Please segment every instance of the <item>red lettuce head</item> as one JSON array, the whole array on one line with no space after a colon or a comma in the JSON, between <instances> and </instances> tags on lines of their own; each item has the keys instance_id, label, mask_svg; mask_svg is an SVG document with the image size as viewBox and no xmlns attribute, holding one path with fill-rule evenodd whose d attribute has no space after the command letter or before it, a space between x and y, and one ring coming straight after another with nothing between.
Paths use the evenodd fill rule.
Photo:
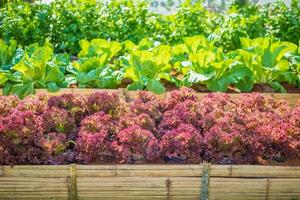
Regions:
<instances>
[{"instance_id":1,"label":"red lettuce head","mask_svg":"<svg viewBox=\"0 0 300 200\"><path fill-rule=\"evenodd\" d=\"M31 95L26 97L26 98L19 102L18 106L16 106L16 108L12 111L22 111L20 112L27 111L31 111L38 115L40 115L45 111L43 110L47 109L47 105L48 97L45 95L39 94L37 95Z\"/></svg>"},{"instance_id":2,"label":"red lettuce head","mask_svg":"<svg viewBox=\"0 0 300 200\"><path fill-rule=\"evenodd\" d=\"M195 91L194 90L189 88L183 87L178 90L172 91L169 95L164 102L164 109L166 110L170 110L174 109L177 104L181 102L183 102L187 100L198 102L196 101L200 101L199 100Z\"/></svg>"},{"instance_id":3,"label":"red lettuce head","mask_svg":"<svg viewBox=\"0 0 300 200\"><path fill-rule=\"evenodd\" d=\"M94 114L87 117L82 121L79 133L87 133L92 134L103 131L106 132L107 132L108 135L112 135L116 134L118 127L114 124L117 124L115 122L110 115L106 114L103 112L98 112Z\"/></svg>"},{"instance_id":4,"label":"red lettuce head","mask_svg":"<svg viewBox=\"0 0 300 200\"><path fill-rule=\"evenodd\" d=\"M200 163L202 160L201 156L204 146L203 139L200 133L195 129L193 125L189 124L180 124L177 128L167 131L165 135L163 136L160 144L162 156L167 160L181 161L185 162L194 163Z\"/></svg>"},{"instance_id":5,"label":"red lettuce head","mask_svg":"<svg viewBox=\"0 0 300 200\"><path fill-rule=\"evenodd\" d=\"M50 108L55 107L67 110L71 117L72 116L75 120L76 124L79 125L82 119L86 117L88 109L87 108L87 99L86 97L82 95L64 94L63 95L50 97L48 101L48 105Z\"/></svg>"},{"instance_id":6,"label":"red lettuce head","mask_svg":"<svg viewBox=\"0 0 300 200\"><path fill-rule=\"evenodd\" d=\"M69 115L69 114L66 110L55 107L53 107L44 111L44 112L42 115L44 128L46 131L47 132L55 132L67 134L74 132L75 126L75 121L73 117Z\"/></svg>"},{"instance_id":7,"label":"red lettuce head","mask_svg":"<svg viewBox=\"0 0 300 200\"><path fill-rule=\"evenodd\" d=\"M130 106L130 110L138 115L143 113L147 114L153 118L156 122L160 121L162 113L161 112L162 109L161 102L155 95L149 92L144 91L140 91L138 94L137 98L134 100Z\"/></svg>"},{"instance_id":8,"label":"red lettuce head","mask_svg":"<svg viewBox=\"0 0 300 200\"><path fill-rule=\"evenodd\" d=\"M121 131L117 135L117 141L113 144L116 152L119 158L123 160L123 162L130 163L139 162L154 161L158 159L160 155L159 144L158 140L154 136L150 131L143 129L139 126L133 125Z\"/></svg>"},{"instance_id":9,"label":"red lettuce head","mask_svg":"<svg viewBox=\"0 0 300 200\"><path fill-rule=\"evenodd\" d=\"M19 98L16 96L0 96L0 116L4 116L4 117L9 115L12 109L13 109L18 106L18 105L20 102Z\"/></svg>"},{"instance_id":10,"label":"red lettuce head","mask_svg":"<svg viewBox=\"0 0 300 200\"><path fill-rule=\"evenodd\" d=\"M133 125L137 125L143 129L151 131L154 135L158 136L158 132L156 128L156 124L153 118L149 117L151 116L145 113L138 114L130 113L126 114L128 115L122 116L124 117L119 120L119 126L120 130L126 129L127 128Z\"/></svg>"},{"instance_id":11,"label":"red lettuce head","mask_svg":"<svg viewBox=\"0 0 300 200\"><path fill-rule=\"evenodd\" d=\"M5 143L3 147L5 152L11 156L11 158L8 164L38 164L42 163L42 157L45 153L38 147L39 140L43 135L44 130L42 124L42 118L30 111L20 112L16 111L4 119L3 118L4 129L1 134L5 139L6 145Z\"/></svg>"},{"instance_id":12,"label":"red lettuce head","mask_svg":"<svg viewBox=\"0 0 300 200\"><path fill-rule=\"evenodd\" d=\"M119 105L120 107L120 101L118 96L114 93L110 94L107 92L97 92L92 94L88 97L87 104L88 110L90 114L92 114L98 112L104 112L104 113L113 115L113 114L117 109Z\"/></svg>"},{"instance_id":13,"label":"red lettuce head","mask_svg":"<svg viewBox=\"0 0 300 200\"><path fill-rule=\"evenodd\" d=\"M100 163L107 162L111 161L114 157L113 151L112 150L110 140L109 142L107 134L108 135L107 131L103 130L101 130L93 133L89 132L83 132L79 133L76 146L77 159L81 162L86 163L91 163L95 164Z\"/></svg>"}]
</instances>

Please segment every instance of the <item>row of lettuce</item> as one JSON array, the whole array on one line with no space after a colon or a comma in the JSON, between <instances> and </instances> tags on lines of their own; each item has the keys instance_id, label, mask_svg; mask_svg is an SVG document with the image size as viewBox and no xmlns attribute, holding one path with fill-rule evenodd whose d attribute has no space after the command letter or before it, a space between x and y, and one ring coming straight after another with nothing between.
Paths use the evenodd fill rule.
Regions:
<instances>
[{"instance_id":1,"label":"row of lettuce","mask_svg":"<svg viewBox=\"0 0 300 200\"><path fill-rule=\"evenodd\" d=\"M189 37L201 34L215 41L217 45L221 46L227 51L234 50L241 47L240 37L256 38L259 37L276 37L283 41L298 43L300 36L300 8L297 0L293 0L291 8L287 7L283 2L272 3L264 6L258 5L249 5L240 7L233 5L232 8L224 13L216 13L205 9L202 5L202 1L196 1L186 0L178 9L175 13L167 16L155 13L149 11L149 1L143 0L121 0L107 1L85 0L55 0L48 4L34 4L17 0L12 0L4 4L0 10L0 38L3 38L7 43L10 39L14 39L23 46L38 42L41 46L48 38L53 45L56 53L67 52L73 54L78 54L79 50L79 40L84 39L91 40L97 38L109 39L115 41L123 42L129 40L138 43L144 38L152 38L163 43L172 44L182 43L184 37Z\"/></svg>"},{"instance_id":2,"label":"row of lettuce","mask_svg":"<svg viewBox=\"0 0 300 200\"><path fill-rule=\"evenodd\" d=\"M4 94L15 94L22 98L29 94L34 94L36 88L46 88L51 92L57 91L61 88L75 87L84 88L116 88L127 82L127 90L145 90L152 91L158 94L165 92L166 88L163 83L170 83L178 87L186 86L190 87L199 84L203 84L211 91L227 91L229 87L241 92L248 92L252 90L254 84L268 84L276 90L282 92L286 91L281 83L286 82L300 88L300 48L292 43L279 41L271 38L259 38L253 39L241 38L242 48L225 53L222 47L217 47L203 36L185 37L183 43L171 46L162 44L150 39L142 39L138 45L128 40L122 43L100 39L95 39L91 41L84 40L80 41L81 50L77 56L71 56L67 53L55 55L53 47L48 41L42 46L35 44L28 46L24 49L18 47L16 42L12 40L7 44L0 39L0 88L2 85Z\"/></svg>"},{"instance_id":3,"label":"row of lettuce","mask_svg":"<svg viewBox=\"0 0 300 200\"><path fill-rule=\"evenodd\" d=\"M177 91L173 91L167 99L161 101L154 95L148 92L142 91L131 104L123 102L116 95L100 92L85 96L67 94L52 97L37 95L28 96L23 101L14 96L0 96L0 165L29 164L56 164L79 163L89 164L110 163L199 163L205 160L217 164L274 164L300 158L300 102L294 107L290 107L287 102L279 101L253 93L240 95L238 99L231 99L227 94L211 93L201 100L197 96L195 92L190 89L185 88Z\"/></svg>"}]
</instances>

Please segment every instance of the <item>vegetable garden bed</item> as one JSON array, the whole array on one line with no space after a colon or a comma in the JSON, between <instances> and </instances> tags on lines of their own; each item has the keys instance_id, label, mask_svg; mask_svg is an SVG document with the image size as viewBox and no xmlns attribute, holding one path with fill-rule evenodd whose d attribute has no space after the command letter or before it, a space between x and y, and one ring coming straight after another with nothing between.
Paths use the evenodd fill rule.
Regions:
<instances>
[{"instance_id":1,"label":"vegetable garden bed","mask_svg":"<svg viewBox=\"0 0 300 200\"><path fill-rule=\"evenodd\" d=\"M232 164L220 165L214 165L225 161L216 157L214 164L205 163L201 165L198 157L192 154L194 149L183 152L182 160L176 160L165 161L160 158L156 161L148 160L148 155L140 154L139 150L130 153L133 158L129 159L125 156L123 161L117 159L102 165L105 161L90 160L85 162L92 165L82 165L80 160L75 160L76 164L67 165L65 160L62 165L24 165L28 161L32 164L36 161L46 164L49 158L56 160L56 152L60 147L55 145L48 137L49 141L42 140L46 145L43 151L47 152L46 156L42 153L40 158L47 161L39 160L39 155L31 154L30 150L23 155L20 149L15 149L16 163L0 166L0 199L69 199L73 200L82 199L172 199L231 199L300 199L300 178L299 151L297 146L293 146L295 153L288 154L286 161L275 162L272 158L277 156L272 153L277 149L266 145L264 150L269 155L271 160L262 161L263 166L257 165L236 165ZM74 88L72 89L63 89L56 93L49 93L45 90L37 90L37 94L49 96L61 96L48 101L48 106L62 106L58 102L69 96L60 99L62 94L75 95L82 95L88 98L92 95L99 103L108 98L107 94L116 94L119 100L131 106L138 102L137 99L148 98L152 101L139 103L149 106L156 101L154 97L166 102L165 104L173 107L182 103L188 103L206 100L208 104L200 104L204 106L215 105L224 101L230 104L231 100L224 98L223 94L213 94L197 93L186 88L178 91L156 95L145 92L141 93L122 89L114 90L80 89ZM263 102L262 112L268 112L272 113L272 109L277 112L288 109L284 103L280 103L280 99L287 101L291 109L299 104L300 94L270 94L263 94L264 98L258 94L248 94L245 99L241 98L243 94L228 94L232 100L239 99L244 102L234 101L243 107L251 102L253 97L253 103ZM32 108L33 115L44 115L38 113L44 99L37 96L20 101L20 107L15 107L13 111L24 112ZM234 153L235 141L230 139L228 149L224 149L224 154L235 156L231 162L247 162ZM34 141L30 142L20 140L18 144L26 148L30 146L32 151L37 151L43 147L36 147L41 143ZM218 153L216 147L209 147L218 155L222 157L222 153ZM22 129L15 130L22 138ZM293 114L293 120L297 123L297 114ZM114 163L144 163L130 165ZM90 112L86 118L96 115ZM72 108L66 108L66 111L71 113ZM22 162L16 155L22 155ZM227 113L229 107L221 111ZM221 143L223 135L218 135ZM274 135L271 142L277 141ZM255 134L260 134L257 130L253 130ZM51 134L45 130L44 135ZM213 102L207 101L212 97ZM181 131L179 127L174 130ZM214 123L219 123L216 118ZM107 122L97 121L102 124ZM44 111L49 112L44 107ZM295 123L295 128L299 126ZM297 128L293 133L297 133ZM191 137L191 141L196 139ZM79 152L84 154L89 152ZM293 137L298 138L297 134ZM269 134L275 134L274 131Z\"/></svg>"},{"instance_id":2,"label":"vegetable garden bed","mask_svg":"<svg viewBox=\"0 0 300 200\"><path fill-rule=\"evenodd\" d=\"M0 200L15 199L68 199L72 200L91 199L167 199L202 199L252 199L300 199L300 27L300 8L295 0L289 9L281 1L264 6L231 5L229 10L221 13L205 10L201 1L194 3L188 0L179 7L176 12L167 16L149 11L150 2L142 0L116 0L107 2L91 1L56 0L49 4L33 3L18 1L0 1ZM197 93L197 92L230 92L228 93ZM100 88L105 90L82 88Z\"/></svg>"},{"instance_id":3,"label":"vegetable garden bed","mask_svg":"<svg viewBox=\"0 0 300 200\"><path fill-rule=\"evenodd\" d=\"M69 199L73 200L82 199L150 199L157 199L161 200L172 199L192 200L201 199L226 199L230 200L237 199L290 199L300 199L300 167L268 166L234 165L219 165L199 164L197 165L85 165L41 166L5 166L0 168L0 199Z\"/></svg>"}]
</instances>

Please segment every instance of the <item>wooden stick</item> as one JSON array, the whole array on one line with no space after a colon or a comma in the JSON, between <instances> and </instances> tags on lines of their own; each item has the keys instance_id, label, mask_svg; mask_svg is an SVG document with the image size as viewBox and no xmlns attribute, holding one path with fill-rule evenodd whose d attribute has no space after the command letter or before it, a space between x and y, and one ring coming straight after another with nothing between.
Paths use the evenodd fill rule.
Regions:
<instances>
[{"instance_id":1,"label":"wooden stick","mask_svg":"<svg viewBox=\"0 0 300 200\"><path fill-rule=\"evenodd\" d=\"M0 176L4 176L4 166L0 166Z\"/></svg>"},{"instance_id":2,"label":"wooden stick","mask_svg":"<svg viewBox=\"0 0 300 200\"><path fill-rule=\"evenodd\" d=\"M201 185L200 200L208 200L209 198L209 184L210 168L211 164L209 163L203 163L203 173L201 181L202 181Z\"/></svg>"},{"instance_id":3,"label":"wooden stick","mask_svg":"<svg viewBox=\"0 0 300 200\"><path fill-rule=\"evenodd\" d=\"M267 181L266 190L266 195L265 200L268 200L269 199L269 195L270 181L268 177Z\"/></svg>"},{"instance_id":4,"label":"wooden stick","mask_svg":"<svg viewBox=\"0 0 300 200\"><path fill-rule=\"evenodd\" d=\"M70 183L69 188L70 188L69 192L70 196L70 200L78 200L77 185L77 173L76 164L71 164L70 167Z\"/></svg>"}]
</instances>

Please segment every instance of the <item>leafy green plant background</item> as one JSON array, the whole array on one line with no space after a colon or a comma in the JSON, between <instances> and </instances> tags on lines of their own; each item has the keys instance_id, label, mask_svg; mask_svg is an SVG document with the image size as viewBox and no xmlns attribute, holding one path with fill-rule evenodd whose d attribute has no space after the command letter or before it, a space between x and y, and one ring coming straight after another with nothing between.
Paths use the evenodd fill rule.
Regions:
<instances>
[{"instance_id":1,"label":"leafy green plant background","mask_svg":"<svg viewBox=\"0 0 300 200\"><path fill-rule=\"evenodd\" d=\"M202 1L185 0L178 8L175 13L168 15L163 15L149 11L150 2L145 0L120 0L108 1L84 0L57 0L47 4L34 4L18 0L14 0L3 5L0 9L0 37L7 42L11 39L17 40L19 45L25 46L34 43L38 43L41 45L48 39L53 45L56 53L67 52L72 54L76 54L80 51L79 42L82 39L91 40L97 38L107 39L122 42L128 40L137 43L144 38L152 38L158 41L169 44L174 44L182 42L184 37L188 37L201 34L207 36L213 40L217 41L217 45L221 46L227 51L236 49L241 47L239 37L246 37L252 38L273 36L282 40L292 42L297 44L300 36L300 9L297 0L293 0L291 8L288 7L282 2L273 3L265 6L252 4L241 6L243 4L239 1L231 6L225 13L221 12L213 12L203 7Z\"/></svg>"},{"instance_id":2,"label":"leafy green plant background","mask_svg":"<svg viewBox=\"0 0 300 200\"><path fill-rule=\"evenodd\" d=\"M129 81L127 89L134 90L140 90L144 89L160 93L166 90L163 82L168 82L178 87L202 84L212 91L227 91L230 86L241 92L248 92L252 90L254 84L259 83L267 84L277 91L287 92L281 83L285 82L300 87L300 64L299 48L300 26L300 8L297 1L293 1L291 8L287 7L282 1L263 6L255 5L244 5L240 2L234 4L224 13L210 11L204 8L201 1L184 1L174 14L164 15L149 11L149 2L141 0L122 0L103 2L97 2L93 0L58 0L48 4L38 4L14 0L1 5L0 12L0 76L0 85L3 89L4 94L15 94L21 97L34 93L36 88L46 88L53 92L65 87L96 88L118 88L125 80Z\"/></svg>"}]
</instances>

